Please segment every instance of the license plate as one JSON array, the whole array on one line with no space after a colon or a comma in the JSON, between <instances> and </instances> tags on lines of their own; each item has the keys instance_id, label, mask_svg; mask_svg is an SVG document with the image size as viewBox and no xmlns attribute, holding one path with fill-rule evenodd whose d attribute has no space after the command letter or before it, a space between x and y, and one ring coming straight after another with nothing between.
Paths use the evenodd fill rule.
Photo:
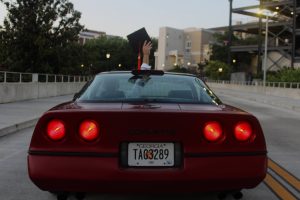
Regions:
<instances>
[{"instance_id":1,"label":"license plate","mask_svg":"<svg viewBox=\"0 0 300 200\"><path fill-rule=\"evenodd\" d=\"M128 146L128 166L136 166L134 167L142 166L157 166L157 167L161 166L163 167L174 166L174 144L172 143L129 143Z\"/></svg>"}]
</instances>

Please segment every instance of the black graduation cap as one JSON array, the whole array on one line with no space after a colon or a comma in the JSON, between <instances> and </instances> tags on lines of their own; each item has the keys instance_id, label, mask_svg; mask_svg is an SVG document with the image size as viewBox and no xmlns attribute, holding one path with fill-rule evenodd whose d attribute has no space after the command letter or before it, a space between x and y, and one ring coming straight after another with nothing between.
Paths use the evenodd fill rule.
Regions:
<instances>
[{"instance_id":1,"label":"black graduation cap","mask_svg":"<svg viewBox=\"0 0 300 200\"><path fill-rule=\"evenodd\" d=\"M142 51L142 47L145 41L149 42L150 41L151 43L151 40L145 28L142 28L138 30L126 36L128 37L129 43L132 47L135 52L138 53L141 51Z\"/></svg>"}]
</instances>

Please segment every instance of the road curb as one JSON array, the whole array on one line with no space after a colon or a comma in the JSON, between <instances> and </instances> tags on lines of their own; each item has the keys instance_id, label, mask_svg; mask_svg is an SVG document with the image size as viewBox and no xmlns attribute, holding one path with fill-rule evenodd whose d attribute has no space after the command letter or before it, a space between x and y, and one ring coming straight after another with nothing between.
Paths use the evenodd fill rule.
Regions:
<instances>
[{"instance_id":1,"label":"road curb","mask_svg":"<svg viewBox=\"0 0 300 200\"><path fill-rule=\"evenodd\" d=\"M11 134L24 129L27 128L34 126L37 122L39 118L34 118L36 119L33 119L19 123L15 124L11 126L6 127L2 129L0 129L0 137L4 137L3 136Z\"/></svg>"}]
</instances>

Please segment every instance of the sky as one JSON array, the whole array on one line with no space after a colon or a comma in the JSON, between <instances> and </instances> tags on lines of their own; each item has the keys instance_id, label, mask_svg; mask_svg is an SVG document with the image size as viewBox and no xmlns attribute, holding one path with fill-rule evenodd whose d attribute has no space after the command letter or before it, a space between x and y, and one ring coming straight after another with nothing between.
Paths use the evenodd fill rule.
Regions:
<instances>
[{"instance_id":1,"label":"sky","mask_svg":"<svg viewBox=\"0 0 300 200\"><path fill-rule=\"evenodd\" d=\"M209 28L223 26L227 26L229 22L229 5L228 0L144 0L70 0L74 5L75 9L82 13L81 22L86 28L99 31L103 31L110 35L115 35L125 37L132 32L141 28L144 26L151 37L158 37L159 33L159 28L167 26L180 29L192 27L201 28ZM257 4L258 0L233 0L233 7L238 7ZM233 23L237 21L249 21L252 19L239 15L233 15ZM0 8L0 24L3 24L3 20L6 13L5 7L1 3Z\"/></svg>"}]
</instances>

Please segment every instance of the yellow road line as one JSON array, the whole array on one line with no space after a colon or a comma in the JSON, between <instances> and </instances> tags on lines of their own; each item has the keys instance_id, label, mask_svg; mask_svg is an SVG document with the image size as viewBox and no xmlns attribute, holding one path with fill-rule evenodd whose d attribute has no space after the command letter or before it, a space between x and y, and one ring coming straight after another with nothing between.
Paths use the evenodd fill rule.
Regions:
<instances>
[{"instance_id":1,"label":"yellow road line","mask_svg":"<svg viewBox=\"0 0 300 200\"><path fill-rule=\"evenodd\" d=\"M265 179L264 181L267 185L277 196L283 200L297 200L297 198L291 193L280 183L276 180L269 174L267 174Z\"/></svg>"},{"instance_id":2,"label":"yellow road line","mask_svg":"<svg viewBox=\"0 0 300 200\"><path fill-rule=\"evenodd\" d=\"M282 178L292 186L299 191L300 191L300 183L299 179L298 179L280 166L270 159L268 159L268 167L278 174L281 178Z\"/></svg>"}]
</instances>

